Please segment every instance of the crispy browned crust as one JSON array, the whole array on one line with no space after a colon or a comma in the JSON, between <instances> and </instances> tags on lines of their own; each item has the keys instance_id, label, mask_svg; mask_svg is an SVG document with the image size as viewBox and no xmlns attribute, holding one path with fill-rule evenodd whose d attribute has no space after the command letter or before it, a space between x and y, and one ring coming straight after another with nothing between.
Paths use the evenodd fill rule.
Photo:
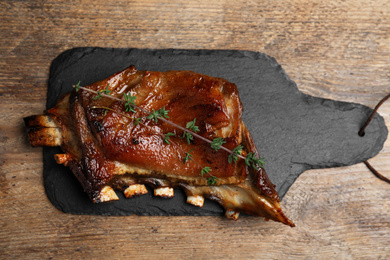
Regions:
<instances>
[{"instance_id":1,"label":"crispy browned crust","mask_svg":"<svg viewBox=\"0 0 390 260\"><path fill-rule=\"evenodd\" d=\"M57 154L54 159L59 163L69 167L82 185L85 191L95 203L119 199L113 189L122 190L128 198L148 192L143 184L154 187L156 196L173 197L173 188L178 187L183 188L188 197L187 202L202 207L204 198L217 201L225 208L227 217L234 219L242 212L275 220L291 226L295 226L283 213L280 207L278 194L269 179L264 169L255 170L246 166L244 160L239 159L237 164L228 164L226 151L215 153L205 141L194 140L189 146L182 138L173 138L175 145L167 145L162 140L162 134L173 131L179 136L183 134L165 123L146 122L142 127L135 127L131 118L121 115L126 113L123 103L108 99L94 100L94 95L86 91L71 92L61 99L56 106L42 115L25 118L25 122L32 146L60 146L65 154ZM150 110L165 107L170 111L170 119L181 126L197 117L201 135L209 139L224 137L226 147L231 149L240 144L244 146L245 153L258 153L252 138L241 119L242 106L238 94L236 86L226 80L186 71L153 72L137 71L133 66L107 79L87 87L96 91L103 90L109 86L113 96L121 97L123 88L137 96L137 105ZM213 173L218 179L218 184L209 186L205 177L200 175L199 164L212 167ZM201 163L183 164L178 150L187 151L193 147L193 160ZM110 107L110 112L106 113L102 107ZM133 118L146 116L134 113Z\"/></svg>"}]
</instances>

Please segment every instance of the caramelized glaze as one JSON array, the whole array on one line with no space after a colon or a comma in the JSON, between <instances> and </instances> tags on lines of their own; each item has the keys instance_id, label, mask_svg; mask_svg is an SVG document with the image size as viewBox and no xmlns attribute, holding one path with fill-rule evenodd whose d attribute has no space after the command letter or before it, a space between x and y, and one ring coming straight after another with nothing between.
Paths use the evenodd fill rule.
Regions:
<instances>
[{"instance_id":1,"label":"caramelized glaze","mask_svg":"<svg viewBox=\"0 0 390 260\"><path fill-rule=\"evenodd\" d=\"M255 170L246 166L243 159L238 159L237 163L228 163L229 153L223 150L215 151L208 142L195 138L188 143L183 137L183 131L166 122L147 119L148 114L138 109L134 112L126 112L125 102L105 97L100 98L94 93L82 89L77 92L74 90L62 98L55 107L47 111L46 115L29 117L25 120L29 131L31 144L35 146L60 144L65 154L56 155L57 162L69 167L80 182L87 193L94 202L100 202L118 199L113 189L123 190L128 197L147 193L143 183L155 189L155 196L172 197L174 187L179 187L185 190L189 203L199 206L203 205L203 197L217 201L225 208L227 217L237 219L239 211L268 218L293 226L295 225L281 212L278 196L264 169ZM98 91L107 91L115 98L124 100L124 92L136 97L135 104L144 110L155 111L163 108L168 111L169 120L175 124L185 127L187 123L194 120L199 128L198 134L209 140L219 137L225 140L224 147L232 150L240 144L244 147L243 156L250 152L257 153L252 137L242 121L242 106L236 85L226 80L188 71L175 71L161 72L139 71L132 66L104 80L85 87L91 90ZM207 182L208 175L202 176L201 171L206 166L211 168L211 174L217 178L216 185L209 186ZM57 130L45 140L37 138L45 135L47 131L42 132L42 126ZM166 133L174 133L167 144L164 140ZM183 162L186 153L190 153L192 157L187 163ZM141 123L135 124L135 118L142 118Z\"/></svg>"}]
</instances>

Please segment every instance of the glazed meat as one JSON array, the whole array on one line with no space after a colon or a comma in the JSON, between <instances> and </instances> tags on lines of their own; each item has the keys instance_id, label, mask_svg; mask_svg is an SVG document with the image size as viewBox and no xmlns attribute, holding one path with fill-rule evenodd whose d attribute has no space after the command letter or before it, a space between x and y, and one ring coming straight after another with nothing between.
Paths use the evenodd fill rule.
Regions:
<instances>
[{"instance_id":1,"label":"glazed meat","mask_svg":"<svg viewBox=\"0 0 390 260\"><path fill-rule=\"evenodd\" d=\"M245 158L257 158L257 151L250 134L241 119L242 107L236 85L224 79L212 77L188 71L174 71L162 72L140 71L132 66L104 80L85 87L79 87L61 98L55 107L48 110L42 115L25 118L31 145L36 146L61 146L64 153L55 155L55 161L69 167L93 202L97 203L118 199L114 190L122 190L127 197L148 193L145 184L154 188L155 196L173 197L175 188L182 188L187 196L187 202L201 207L205 198L217 201L225 208L227 217L235 219L242 212L281 222L291 226L295 226L282 212L279 203L279 197L261 165L255 165Z\"/></svg>"}]
</instances>

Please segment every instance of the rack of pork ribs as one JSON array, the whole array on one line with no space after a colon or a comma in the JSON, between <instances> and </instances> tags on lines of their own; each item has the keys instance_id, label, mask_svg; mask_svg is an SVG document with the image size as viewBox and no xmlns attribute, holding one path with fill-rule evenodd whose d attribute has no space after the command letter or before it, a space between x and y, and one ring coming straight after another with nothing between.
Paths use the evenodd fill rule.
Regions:
<instances>
[{"instance_id":1,"label":"rack of pork ribs","mask_svg":"<svg viewBox=\"0 0 390 260\"><path fill-rule=\"evenodd\" d=\"M139 71L133 65L126 69L106 79L84 87L99 93L107 93L114 98L100 97L85 89L73 90L62 97L54 107L39 115L27 117L25 121L31 146L60 146L64 153L55 155L56 163L68 166L92 201L96 203L119 200L115 190L121 190L127 198L147 193L146 184L154 189L154 196L169 197L174 196L174 187L183 189L187 197L187 202L202 208L205 198L218 202L225 210L225 214L228 218L237 219L240 212L278 221L290 226L295 226L282 212L279 197L262 166L256 168L248 166L243 158L249 153L258 154L250 133L242 121L242 106L236 85L221 78L216 78L190 71L171 71L163 72ZM146 111L157 111L162 108L168 111L169 121L184 127L189 122L195 119L199 135L210 140L222 138L227 149L232 150L239 145L243 147L240 158L235 163L229 162L229 152L222 149L217 151L211 147L209 143L196 137L188 142L183 136L184 130L176 128L165 121L148 120ZM134 105L145 110L136 109L132 112L126 111L126 104L122 100L127 92L135 96ZM209 174L201 174L202 167L209 167ZM184 163L185 156L191 150L191 159ZM168 142L163 141L167 133L173 133ZM210 175L216 180L210 185Z\"/></svg>"}]
</instances>

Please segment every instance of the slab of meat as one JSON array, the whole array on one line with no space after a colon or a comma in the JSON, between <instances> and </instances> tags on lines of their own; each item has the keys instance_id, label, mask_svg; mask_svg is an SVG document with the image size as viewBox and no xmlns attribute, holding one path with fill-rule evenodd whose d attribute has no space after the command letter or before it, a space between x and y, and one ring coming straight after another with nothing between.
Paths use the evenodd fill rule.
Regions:
<instances>
[{"instance_id":1,"label":"slab of meat","mask_svg":"<svg viewBox=\"0 0 390 260\"><path fill-rule=\"evenodd\" d=\"M148 193L144 183L152 187L156 196L171 197L176 187L183 189L187 196L187 202L197 206L203 206L204 197L218 202L225 208L227 217L235 219L242 212L278 221L291 226L295 226L282 212L279 203L279 197L261 165L253 167L244 159L258 154L250 134L241 119L242 107L236 85L220 78L216 78L188 71L173 71L163 72L139 71L132 66L106 79L73 91L62 97L54 108L49 109L44 115L32 116L25 118L31 145L36 146L61 146L64 153L55 155L56 162L69 167L93 202L97 203L118 199L114 190L122 190L127 197ZM209 143L218 139L220 144L217 148Z\"/></svg>"}]
</instances>

